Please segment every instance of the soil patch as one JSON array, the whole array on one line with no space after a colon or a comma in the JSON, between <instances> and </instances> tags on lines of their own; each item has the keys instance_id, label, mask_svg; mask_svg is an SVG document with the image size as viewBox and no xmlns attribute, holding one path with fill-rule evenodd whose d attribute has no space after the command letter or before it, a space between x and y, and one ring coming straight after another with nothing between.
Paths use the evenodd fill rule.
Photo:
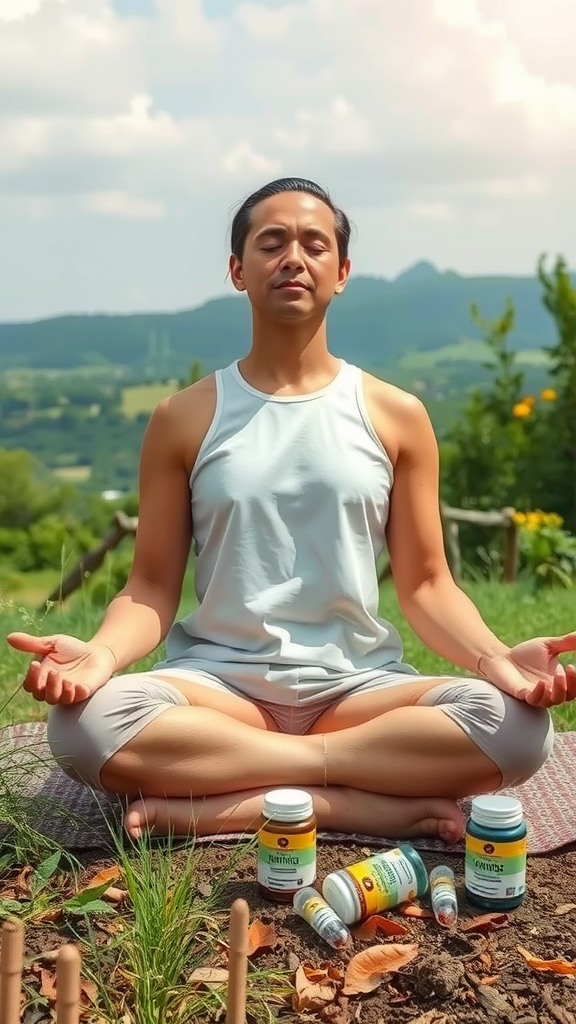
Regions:
<instances>
[{"instance_id":1,"label":"soil patch","mask_svg":"<svg viewBox=\"0 0 576 1024\"><path fill-rule=\"evenodd\" d=\"M408 927L408 936L379 936L373 941L354 940L354 948L340 955L331 949L288 907L268 902L259 895L254 878L255 851L248 854L227 885L225 911L238 896L248 900L251 916L275 927L278 940L273 949L261 951L254 956L261 967L290 968L292 978L300 964L346 966L352 955L375 942L416 943L420 949L416 958L398 973L386 976L375 992L328 1005L319 1015L297 1014L289 1003L277 1011L280 1022L320 1020L328 1024L347 1024L356 1020L364 1024L470 1024L489 1022L496 1024L576 1024L576 976L534 970L518 950L519 945L541 960L563 959L576 965L576 846L549 855L528 858L528 894L522 907L512 912L504 926L485 934L465 931L466 922L484 912L466 902L463 893L463 856L441 857L434 852L423 855L428 868L447 860L456 873L460 905L460 921L456 933L445 932L432 919L407 917L394 910L387 915ZM318 846L319 882L330 871L375 852L355 843ZM230 858L230 847L222 844L198 849L198 882L205 890ZM56 949L66 937L62 929L45 924L26 927L27 957L34 957L40 950ZM113 862L92 852L85 859L88 876ZM42 1024L52 1018L37 1007L24 1016L24 1024ZM38 977L28 972L27 983L33 986ZM419 902L423 908L429 906L425 897ZM177 849L174 858L184 856Z\"/></svg>"}]
</instances>

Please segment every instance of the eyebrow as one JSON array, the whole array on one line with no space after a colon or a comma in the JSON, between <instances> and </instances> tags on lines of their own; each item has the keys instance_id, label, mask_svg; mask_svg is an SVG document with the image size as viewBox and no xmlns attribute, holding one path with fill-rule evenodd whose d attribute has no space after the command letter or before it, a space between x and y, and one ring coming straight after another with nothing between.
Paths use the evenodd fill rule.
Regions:
<instances>
[{"instance_id":1,"label":"eyebrow","mask_svg":"<svg viewBox=\"0 0 576 1024\"><path fill-rule=\"evenodd\" d=\"M287 229L280 225L269 225L258 232L255 237L257 241L267 238L280 238L285 237L287 233ZM331 238L324 232L317 228L312 227L304 229L303 234L309 238L314 238L324 241L327 245L331 244Z\"/></svg>"}]
</instances>

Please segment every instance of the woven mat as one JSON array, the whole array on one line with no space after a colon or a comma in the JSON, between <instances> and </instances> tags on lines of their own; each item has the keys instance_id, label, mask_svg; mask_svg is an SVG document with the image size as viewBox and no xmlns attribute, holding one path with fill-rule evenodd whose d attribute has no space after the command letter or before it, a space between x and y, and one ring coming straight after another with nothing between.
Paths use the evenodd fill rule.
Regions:
<instances>
[{"instance_id":1,"label":"woven mat","mask_svg":"<svg viewBox=\"0 0 576 1024\"><path fill-rule=\"evenodd\" d=\"M70 779L53 761L47 744L45 723L33 722L8 727L0 731L1 788L5 791L9 790L31 827L70 850L107 847L110 842L110 827L118 836L122 814L122 802L118 799L110 799ZM576 732L557 734L552 757L536 776L517 789L503 792L521 798L529 828L529 854L543 854L576 842L576 795L574 789L576 774ZM318 839L335 843L352 842L375 847L395 845L394 841L367 835L321 832ZM463 850L463 843L447 846L439 840L426 838L412 841L419 849L458 853ZM196 842L236 841L238 834L220 834L215 837L201 837ZM463 811L467 813L470 801L462 801Z\"/></svg>"}]
</instances>

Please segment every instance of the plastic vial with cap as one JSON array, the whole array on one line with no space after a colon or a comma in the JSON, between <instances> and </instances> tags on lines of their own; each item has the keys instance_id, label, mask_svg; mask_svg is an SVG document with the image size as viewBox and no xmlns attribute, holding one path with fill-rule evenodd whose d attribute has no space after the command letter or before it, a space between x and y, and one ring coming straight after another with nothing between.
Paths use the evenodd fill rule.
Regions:
<instances>
[{"instance_id":1,"label":"plastic vial with cap","mask_svg":"<svg viewBox=\"0 0 576 1024\"><path fill-rule=\"evenodd\" d=\"M454 873L452 869L446 865L439 865L430 872L429 878L431 902L435 920L443 927L452 928L456 926L458 917L458 908Z\"/></svg>"},{"instance_id":2,"label":"plastic vial with cap","mask_svg":"<svg viewBox=\"0 0 576 1024\"><path fill-rule=\"evenodd\" d=\"M313 929L316 933L334 949L342 949L346 947L351 938L349 930L335 912L313 887L308 886L295 893L293 900L293 905L295 910Z\"/></svg>"}]
</instances>

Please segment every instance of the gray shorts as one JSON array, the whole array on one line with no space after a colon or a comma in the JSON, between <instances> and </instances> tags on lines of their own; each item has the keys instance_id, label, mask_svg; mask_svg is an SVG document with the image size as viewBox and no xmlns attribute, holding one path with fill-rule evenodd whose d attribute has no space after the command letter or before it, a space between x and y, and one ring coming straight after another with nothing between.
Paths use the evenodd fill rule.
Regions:
<instances>
[{"instance_id":1,"label":"gray shorts","mask_svg":"<svg viewBox=\"0 0 576 1024\"><path fill-rule=\"evenodd\" d=\"M496 765L502 774L504 786L518 785L536 772L552 752L554 733L551 719L547 710L534 708L502 692L486 680L422 676L416 672L371 670L345 679L340 677L337 687L307 695L296 703L279 703L259 698L255 703L271 714L281 731L296 734L305 734L321 714L338 701L363 693L430 680L439 680L417 703L423 705L440 707ZM245 698L246 694L205 671L163 668L159 673L133 673L114 677L85 702L66 707L58 705L51 709L48 722L48 739L53 755L67 773L95 788L101 788L100 771L109 759L170 706L190 706L185 696L161 676L171 675ZM262 691L270 693L270 684L262 680ZM294 701L294 691L282 694Z\"/></svg>"}]
</instances>

